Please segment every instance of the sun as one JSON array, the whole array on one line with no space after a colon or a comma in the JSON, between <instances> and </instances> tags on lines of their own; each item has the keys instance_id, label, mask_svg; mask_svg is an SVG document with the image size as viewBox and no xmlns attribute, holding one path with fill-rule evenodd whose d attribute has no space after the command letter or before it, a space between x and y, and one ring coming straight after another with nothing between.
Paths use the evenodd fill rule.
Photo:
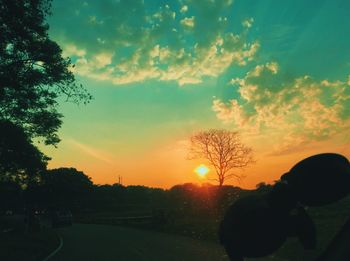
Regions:
<instances>
[{"instance_id":1,"label":"sun","mask_svg":"<svg viewBox=\"0 0 350 261\"><path fill-rule=\"evenodd\" d=\"M203 164L200 165L194 170L197 174L199 177L204 178L207 174L209 171L208 167Z\"/></svg>"}]
</instances>

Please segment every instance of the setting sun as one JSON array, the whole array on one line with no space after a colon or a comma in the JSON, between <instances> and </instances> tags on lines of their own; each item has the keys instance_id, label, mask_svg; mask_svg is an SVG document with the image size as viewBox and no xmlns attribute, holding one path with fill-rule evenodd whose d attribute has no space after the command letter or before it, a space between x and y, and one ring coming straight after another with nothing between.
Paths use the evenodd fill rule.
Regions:
<instances>
[{"instance_id":1,"label":"setting sun","mask_svg":"<svg viewBox=\"0 0 350 261\"><path fill-rule=\"evenodd\" d=\"M203 164L199 165L195 170L195 171L199 177L204 178L207 174L209 171L208 167Z\"/></svg>"}]
</instances>

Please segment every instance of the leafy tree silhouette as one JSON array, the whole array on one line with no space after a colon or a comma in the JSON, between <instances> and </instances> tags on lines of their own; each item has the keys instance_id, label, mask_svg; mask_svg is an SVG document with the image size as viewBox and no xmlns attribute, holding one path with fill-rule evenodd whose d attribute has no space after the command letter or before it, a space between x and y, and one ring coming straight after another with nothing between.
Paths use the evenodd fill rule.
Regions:
<instances>
[{"instance_id":1,"label":"leafy tree silhouette","mask_svg":"<svg viewBox=\"0 0 350 261\"><path fill-rule=\"evenodd\" d=\"M92 96L80 85L76 83L75 78L70 69L73 65L70 60L62 57L62 51L56 42L52 41L49 37L48 32L49 27L45 20L50 13L51 0L2 0L0 7L0 119L6 119L22 127L31 138L36 137L41 139L47 144L56 144L60 141L57 132L62 123L62 116L57 110L57 98L64 96L68 101L88 103Z\"/></svg>"},{"instance_id":2,"label":"leafy tree silhouette","mask_svg":"<svg viewBox=\"0 0 350 261\"><path fill-rule=\"evenodd\" d=\"M81 171L74 168L56 168L58 169L47 170L42 176L42 184L31 191L31 196L35 202L40 202L44 205L52 205L70 207L74 207L78 200L83 198L93 190L93 184L90 178Z\"/></svg>"},{"instance_id":3,"label":"leafy tree silhouette","mask_svg":"<svg viewBox=\"0 0 350 261\"><path fill-rule=\"evenodd\" d=\"M0 120L0 181L15 182L22 186L27 186L31 183L37 183L40 179L40 175L46 168L48 158L35 147L29 137L22 128L9 121Z\"/></svg>"}]
</instances>

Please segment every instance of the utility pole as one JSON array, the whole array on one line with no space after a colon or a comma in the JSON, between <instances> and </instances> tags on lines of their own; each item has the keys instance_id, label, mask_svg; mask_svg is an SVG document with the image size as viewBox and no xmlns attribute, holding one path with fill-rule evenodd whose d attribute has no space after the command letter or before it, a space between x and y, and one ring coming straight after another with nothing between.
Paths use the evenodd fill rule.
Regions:
<instances>
[{"instance_id":1,"label":"utility pole","mask_svg":"<svg viewBox=\"0 0 350 261\"><path fill-rule=\"evenodd\" d=\"M120 175L118 175L118 184L121 185L122 185L122 176Z\"/></svg>"}]
</instances>

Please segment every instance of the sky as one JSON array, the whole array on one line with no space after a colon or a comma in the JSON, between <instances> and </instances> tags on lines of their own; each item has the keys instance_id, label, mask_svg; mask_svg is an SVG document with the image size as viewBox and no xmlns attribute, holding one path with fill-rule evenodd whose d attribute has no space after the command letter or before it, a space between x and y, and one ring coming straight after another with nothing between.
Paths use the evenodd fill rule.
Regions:
<instances>
[{"instance_id":1,"label":"sky","mask_svg":"<svg viewBox=\"0 0 350 261\"><path fill-rule=\"evenodd\" d=\"M202 164L206 164L210 169L208 178L216 174L204 160L188 160L188 139L195 132L212 128L239 131L242 142L253 149L256 162L244 170L236 170L245 177L242 181L231 180L226 183L253 189L258 182L273 182L300 160L315 153L334 152L350 157L350 19L348 12L350 5L349 0L323 0L315 1L293 0L117 0L53 0L52 15L48 18L50 37L60 45L65 57L69 57L76 67L72 68L77 80L95 97L87 106L62 102L59 109L64 115L64 122L59 134L62 140L58 147L46 147L42 148L52 159L48 167L74 167L85 172L97 184L116 183L120 174L125 185L140 185L168 188L174 185L188 182L203 183L208 181L199 177L193 170Z\"/></svg>"}]
</instances>

